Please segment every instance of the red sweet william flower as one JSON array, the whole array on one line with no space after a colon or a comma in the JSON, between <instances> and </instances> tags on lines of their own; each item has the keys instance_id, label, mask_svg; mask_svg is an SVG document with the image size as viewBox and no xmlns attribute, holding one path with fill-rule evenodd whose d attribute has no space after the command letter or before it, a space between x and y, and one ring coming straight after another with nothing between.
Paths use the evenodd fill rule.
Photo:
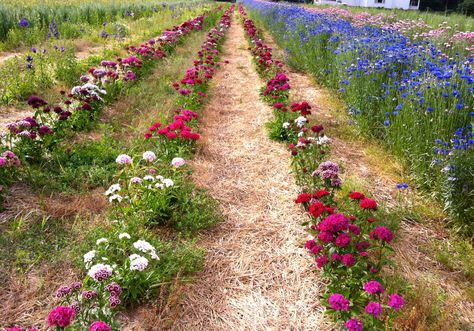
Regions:
<instances>
[{"instance_id":1,"label":"red sweet william flower","mask_svg":"<svg viewBox=\"0 0 474 331\"><path fill-rule=\"evenodd\" d=\"M362 200L361 200L360 204L360 208L364 209L375 210L377 209L377 205L376 201L371 199L366 198Z\"/></svg>"},{"instance_id":2,"label":"red sweet william flower","mask_svg":"<svg viewBox=\"0 0 474 331\"><path fill-rule=\"evenodd\" d=\"M355 265L356 261L355 257L351 254L346 254L342 256L342 263L347 266L349 267L353 267L351 266Z\"/></svg>"},{"instance_id":3,"label":"red sweet william flower","mask_svg":"<svg viewBox=\"0 0 474 331\"><path fill-rule=\"evenodd\" d=\"M393 239L393 235L390 229L387 228L382 226L377 226L374 231L370 233L370 238L373 239L378 239L382 241L389 242L391 242Z\"/></svg>"},{"instance_id":4,"label":"red sweet william flower","mask_svg":"<svg viewBox=\"0 0 474 331\"><path fill-rule=\"evenodd\" d=\"M317 267L320 268L324 267L328 262L328 260L327 256L323 255L324 256L321 256L316 259Z\"/></svg>"},{"instance_id":5,"label":"red sweet william flower","mask_svg":"<svg viewBox=\"0 0 474 331\"><path fill-rule=\"evenodd\" d=\"M313 194L313 198L314 197L318 199L328 195L331 195L329 194L331 193L326 190L323 189Z\"/></svg>"},{"instance_id":6,"label":"red sweet william flower","mask_svg":"<svg viewBox=\"0 0 474 331\"><path fill-rule=\"evenodd\" d=\"M311 201L312 195L307 193L303 193L299 195L298 195L297 199L294 200L296 204L297 203L307 203Z\"/></svg>"},{"instance_id":7,"label":"red sweet william flower","mask_svg":"<svg viewBox=\"0 0 474 331\"><path fill-rule=\"evenodd\" d=\"M325 206L322 202L318 201L314 202L316 203L311 204L309 208L309 212L312 216L316 218L320 217L325 210L326 210Z\"/></svg>"},{"instance_id":8,"label":"red sweet william flower","mask_svg":"<svg viewBox=\"0 0 474 331\"><path fill-rule=\"evenodd\" d=\"M365 195L363 193L357 192L351 192L349 196L350 199L355 200L361 200L365 199Z\"/></svg>"},{"instance_id":9,"label":"red sweet william flower","mask_svg":"<svg viewBox=\"0 0 474 331\"><path fill-rule=\"evenodd\" d=\"M346 246L350 243L351 239L350 235L346 234L347 233L343 233L338 236L337 237L335 243L338 247L342 247L341 248Z\"/></svg>"}]
</instances>

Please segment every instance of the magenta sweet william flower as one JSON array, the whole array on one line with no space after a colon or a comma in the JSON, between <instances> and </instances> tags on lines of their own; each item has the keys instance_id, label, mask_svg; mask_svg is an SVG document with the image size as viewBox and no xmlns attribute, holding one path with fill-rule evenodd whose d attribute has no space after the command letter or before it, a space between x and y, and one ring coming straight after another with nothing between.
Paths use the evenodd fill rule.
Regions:
<instances>
[{"instance_id":1,"label":"magenta sweet william flower","mask_svg":"<svg viewBox=\"0 0 474 331\"><path fill-rule=\"evenodd\" d=\"M392 294L389 298L389 302L388 305L394 309L397 310L401 309L405 303L404 298L399 295L395 293L396 294Z\"/></svg>"},{"instance_id":2,"label":"magenta sweet william flower","mask_svg":"<svg viewBox=\"0 0 474 331\"><path fill-rule=\"evenodd\" d=\"M347 266L349 267L353 267L351 266L355 265L356 261L355 257L351 254L344 254L342 257L342 263Z\"/></svg>"},{"instance_id":3,"label":"magenta sweet william flower","mask_svg":"<svg viewBox=\"0 0 474 331\"><path fill-rule=\"evenodd\" d=\"M316 259L317 267L320 268L324 267L328 262L328 260L327 256L323 255L317 258Z\"/></svg>"},{"instance_id":4,"label":"magenta sweet william flower","mask_svg":"<svg viewBox=\"0 0 474 331\"><path fill-rule=\"evenodd\" d=\"M334 214L330 215L318 224L318 227L320 231L329 231L334 233L348 229L349 221L343 214Z\"/></svg>"},{"instance_id":5,"label":"magenta sweet william flower","mask_svg":"<svg viewBox=\"0 0 474 331\"><path fill-rule=\"evenodd\" d=\"M379 303L371 301L372 302L369 302L365 308L366 313L367 313L374 316L374 317L378 317L381 313L383 309L382 310L382 306Z\"/></svg>"},{"instance_id":6,"label":"magenta sweet william flower","mask_svg":"<svg viewBox=\"0 0 474 331\"><path fill-rule=\"evenodd\" d=\"M329 243L329 242L333 241L334 237L332 233L331 232L323 231L319 233L318 237L321 241L325 243Z\"/></svg>"},{"instance_id":7,"label":"magenta sweet william flower","mask_svg":"<svg viewBox=\"0 0 474 331\"><path fill-rule=\"evenodd\" d=\"M111 327L107 324L104 322L100 321L96 321L91 325L89 330L92 331L110 331L111 329Z\"/></svg>"},{"instance_id":8,"label":"magenta sweet william flower","mask_svg":"<svg viewBox=\"0 0 474 331\"><path fill-rule=\"evenodd\" d=\"M367 293L372 294L382 293L384 292L384 288L378 281L372 280L364 284L364 289Z\"/></svg>"},{"instance_id":9,"label":"magenta sweet william flower","mask_svg":"<svg viewBox=\"0 0 474 331\"><path fill-rule=\"evenodd\" d=\"M382 241L389 242L390 242L393 240L393 236L392 232L388 228L381 226L377 226L374 231L370 233L370 238L373 239L378 239Z\"/></svg>"},{"instance_id":10,"label":"magenta sweet william flower","mask_svg":"<svg viewBox=\"0 0 474 331\"><path fill-rule=\"evenodd\" d=\"M73 308L65 306L56 306L50 313L48 317L48 324L50 327L55 325L63 328L69 326L74 318L75 318L76 312Z\"/></svg>"},{"instance_id":11,"label":"magenta sweet william flower","mask_svg":"<svg viewBox=\"0 0 474 331\"><path fill-rule=\"evenodd\" d=\"M341 310L348 311L349 307L350 301L343 296L343 295L336 293L330 296L328 300L329 304L333 310Z\"/></svg>"},{"instance_id":12,"label":"magenta sweet william flower","mask_svg":"<svg viewBox=\"0 0 474 331\"><path fill-rule=\"evenodd\" d=\"M346 322L344 326L347 330L352 331L362 331L363 329L363 325L361 321L356 318L352 318Z\"/></svg>"},{"instance_id":13,"label":"magenta sweet william flower","mask_svg":"<svg viewBox=\"0 0 474 331\"><path fill-rule=\"evenodd\" d=\"M342 233L336 238L335 243L338 247L342 247L341 248L346 246L350 243L351 239L351 238L348 234L344 233Z\"/></svg>"}]
</instances>

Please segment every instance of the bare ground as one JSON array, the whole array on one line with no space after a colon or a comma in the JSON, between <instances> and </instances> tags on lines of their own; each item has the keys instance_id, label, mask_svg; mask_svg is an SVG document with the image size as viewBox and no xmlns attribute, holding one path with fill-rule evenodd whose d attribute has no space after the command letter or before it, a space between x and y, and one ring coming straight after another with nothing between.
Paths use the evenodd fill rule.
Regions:
<instances>
[{"instance_id":1,"label":"bare ground","mask_svg":"<svg viewBox=\"0 0 474 331\"><path fill-rule=\"evenodd\" d=\"M306 237L299 222L303 219L302 211L292 202L298 191L289 169L289 157L284 147L269 140L264 125L272 117L272 110L260 100L258 90L262 84L253 66L242 28L235 18L224 46L223 58L231 62L216 74L212 91L213 97L205 110L203 129L204 135L200 145L200 150L193 164L195 181L200 185L209 189L210 193L220 201L225 219L221 225L204 236L201 244L208 251L205 270L197 276L197 283L185 285L181 292L187 296L182 302L172 329L177 330L329 330L319 299L323 286L310 267L312 263L299 241Z\"/></svg>"}]
</instances>

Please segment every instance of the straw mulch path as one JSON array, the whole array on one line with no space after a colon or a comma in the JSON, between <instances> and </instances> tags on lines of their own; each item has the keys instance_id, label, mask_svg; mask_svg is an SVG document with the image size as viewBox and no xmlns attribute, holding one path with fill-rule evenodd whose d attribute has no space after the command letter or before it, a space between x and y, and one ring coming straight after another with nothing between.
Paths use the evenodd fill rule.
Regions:
<instances>
[{"instance_id":1,"label":"straw mulch path","mask_svg":"<svg viewBox=\"0 0 474 331\"><path fill-rule=\"evenodd\" d=\"M323 287L314 271L313 263L303 248L305 234L300 224L305 217L293 201L298 192L289 168L289 155L283 145L268 140L265 125L272 116L272 110L260 100L258 89L263 85L254 68L241 25L235 17L224 46L223 59L230 61L216 75L212 92L213 96L204 113L203 134L199 152L193 164L195 181L200 185L209 189L210 193L221 202L225 221L205 236L201 243L208 252L205 270L199 275L195 283L186 285L182 292L187 296L182 302L173 330L330 330L323 316L323 309L318 299Z\"/></svg>"}]
</instances>

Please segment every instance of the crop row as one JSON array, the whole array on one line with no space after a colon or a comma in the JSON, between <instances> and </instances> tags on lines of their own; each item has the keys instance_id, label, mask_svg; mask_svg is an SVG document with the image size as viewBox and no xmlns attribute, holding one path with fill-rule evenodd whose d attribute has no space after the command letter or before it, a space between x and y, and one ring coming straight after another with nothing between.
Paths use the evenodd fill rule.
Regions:
<instances>
[{"instance_id":1,"label":"crop row","mask_svg":"<svg viewBox=\"0 0 474 331\"><path fill-rule=\"evenodd\" d=\"M347 105L351 124L356 125L362 134L379 139L388 149L405 162L410 173L422 189L430 190L444 203L456 230L469 236L473 234L474 176L472 172L473 152L472 124L474 117L474 109L472 64L474 59L457 53L447 57L428 38L413 43L410 38L395 30L366 25L358 26L343 18L322 12L313 13L301 7L277 5L269 2L249 0L245 3L256 12L275 37L277 42L286 50L290 63L314 76L320 83L335 89Z\"/></svg>"},{"instance_id":2,"label":"crop row","mask_svg":"<svg viewBox=\"0 0 474 331\"><path fill-rule=\"evenodd\" d=\"M181 96L180 103L189 109L178 108L171 123L166 126L155 122L140 140L139 146L147 150L143 153L123 154L118 155L116 161L119 167L114 182L105 193L111 202L110 218L105 227L97 231L94 238L89 238L92 248L84 254L83 261L86 274L84 279L59 288L56 293L57 306L52 309L48 317L48 325L59 330L75 330L108 331L121 329L115 317L120 308L141 302L157 294L160 287L178 274L184 276L195 269L195 261L200 259L200 252L194 248L176 246L158 240L150 227L166 224L181 230L187 218L191 227L208 226L205 221L213 216L205 213L206 209L210 210L212 202L193 186L184 158L192 155L195 142L200 137L196 132L199 116L196 111L201 107L207 87L219 62L220 48L230 23L233 6L224 11L216 25L209 31L192 67L187 70L183 79L175 85ZM176 40L178 31L200 29L205 18L199 17L182 24L176 29L167 31L158 37L132 50L143 56L142 63L160 54L158 44L168 40ZM222 12L219 6L218 11L208 14L212 17ZM8 331L17 331L23 329L12 327ZM175 219L182 223L172 223Z\"/></svg>"},{"instance_id":3,"label":"crop row","mask_svg":"<svg viewBox=\"0 0 474 331\"><path fill-rule=\"evenodd\" d=\"M287 143L296 180L302 191L295 200L296 204L301 204L307 212L308 218L303 224L311 238L305 246L313 257L318 268L322 269L322 276L327 286L326 292L322 296L323 303L327 308L326 312L332 317L337 326L351 331L372 330L380 330L390 325L404 304L404 300L398 293L386 294L383 270L390 262L392 233L378 208L377 202L367 197L362 192L350 192L350 194L339 194L343 184L339 174L339 165L330 161L330 138L326 136L322 125L309 125L312 106L307 102L291 103L289 94L291 88L289 79L283 72L281 63L273 59L272 50L262 39L261 33L247 16L244 8L240 7L243 22L259 74L268 82L261 90L263 98L273 107L275 117L268 125L270 138Z\"/></svg>"}]
</instances>

